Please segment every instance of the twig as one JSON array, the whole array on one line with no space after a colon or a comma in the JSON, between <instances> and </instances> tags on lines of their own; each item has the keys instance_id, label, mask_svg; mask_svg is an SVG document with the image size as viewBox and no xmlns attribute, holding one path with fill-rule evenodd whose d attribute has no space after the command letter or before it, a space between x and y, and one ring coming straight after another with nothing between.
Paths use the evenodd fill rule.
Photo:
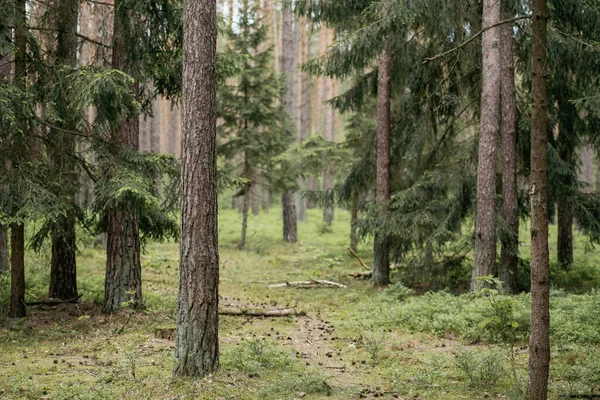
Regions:
<instances>
[{"instance_id":1,"label":"twig","mask_svg":"<svg viewBox=\"0 0 600 400\"><path fill-rule=\"evenodd\" d=\"M108 48L111 48L112 46L106 44L96 40L84 35L79 33L75 33L75 37L76 36L86 41L96 45Z\"/></svg>"},{"instance_id":2,"label":"twig","mask_svg":"<svg viewBox=\"0 0 600 400\"><path fill-rule=\"evenodd\" d=\"M124 324L120 327L122 328L115 329L113 332L113 336L115 334L121 334L130 321L135 311L131 311L133 312L130 312L128 317Z\"/></svg>"},{"instance_id":3,"label":"twig","mask_svg":"<svg viewBox=\"0 0 600 400\"><path fill-rule=\"evenodd\" d=\"M82 293L75 298L64 300L46 300L30 302L26 302L25 305L28 306L51 305L56 305L68 303L77 303L77 301L82 297Z\"/></svg>"},{"instance_id":4,"label":"twig","mask_svg":"<svg viewBox=\"0 0 600 400\"><path fill-rule=\"evenodd\" d=\"M370 271L371 271L371 268L369 268L355 251L350 247L348 247L349 252L356 258L365 270Z\"/></svg>"},{"instance_id":5,"label":"twig","mask_svg":"<svg viewBox=\"0 0 600 400\"><path fill-rule=\"evenodd\" d=\"M532 15L526 15L504 20L499 22L483 28L464 42L457 46L452 49L429 58L425 58L422 64L427 64L427 63L438 59L444 57L461 49L480 36L486 31L495 27L505 24L518 21L519 20L528 19L532 18Z\"/></svg>"}]
</instances>

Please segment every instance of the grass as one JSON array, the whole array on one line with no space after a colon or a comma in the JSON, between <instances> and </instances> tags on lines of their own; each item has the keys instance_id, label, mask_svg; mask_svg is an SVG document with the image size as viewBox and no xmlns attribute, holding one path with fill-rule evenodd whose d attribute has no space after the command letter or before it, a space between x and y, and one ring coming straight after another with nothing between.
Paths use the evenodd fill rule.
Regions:
<instances>
[{"instance_id":1,"label":"grass","mask_svg":"<svg viewBox=\"0 0 600 400\"><path fill-rule=\"evenodd\" d=\"M512 399L521 399L527 376L528 295L494 298L441 292L418 295L399 284L381 291L370 288L369 282L342 276L362 269L347 251L349 214L338 209L332 229L323 229L321 211L309 210L309 223L298 223L300 244L286 245L280 240L282 228L278 208L249 219L247 250L236 249L242 219L236 211L222 208L220 215L221 303L230 307L289 308L306 311L309 316L274 319L220 317L221 368L215 375L202 379L172 379L173 342L156 333L174 326L178 277L178 245L174 243L149 243L142 258L145 312L124 311L107 317L101 313L105 256L93 239L81 243L78 261L78 282L82 298L81 304L29 308L27 320L6 320L7 302L0 303L0 399L298 399L418 398L423 399L471 399L501 396ZM575 267L570 272L553 271L551 398L576 395L589 396L600 388L600 294L592 290L599 283L598 251L584 250L582 239L576 235ZM27 299L43 297L47 292L49 253L27 253ZM267 284L311 278L329 279L348 285L348 289L267 289ZM8 277L0 277L0 302L9 296ZM373 256L368 243L363 243L359 252L368 263ZM522 251L524 257L528 251L525 226ZM516 322L509 327L496 321Z\"/></svg>"}]
</instances>

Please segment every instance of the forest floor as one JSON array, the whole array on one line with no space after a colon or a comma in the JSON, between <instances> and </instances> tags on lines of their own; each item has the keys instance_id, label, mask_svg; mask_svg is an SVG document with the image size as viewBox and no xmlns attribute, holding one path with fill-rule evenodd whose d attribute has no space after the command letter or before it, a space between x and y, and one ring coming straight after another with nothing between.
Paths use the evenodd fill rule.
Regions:
<instances>
[{"instance_id":1,"label":"forest floor","mask_svg":"<svg viewBox=\"0 0 600 400\"><path fill-rule=\"evenodd\" d=\"M319 210L310 210L308 223L299 223L299 244L282 244L279 209L250 218L246 251L236 249L241 217L234 210L223 210L220 215L221 309L292 309L305 312L305 316L270 318L224 316L220 318L221 369L213 376L202 379L173 379L171 373L173 362L173 333L178 282L178 245L174 243L149 243L142 258L145 311L125 310L110 316L103 315L100 306L103 293L105 253L92 243L81 243L78 264L80 304L29 307L26 320L6 320L8 278L0 277L0 394L1 399L353 399L365 398L438 399L521 398L527 376L527 352L528 296L458 296L445 292L414 295L400 284L384 291L373 289L368 281L345 276L363 269L348 252L349 214L338 209L333 227L324 228ZM600 295L594 290L576 294L557 289L553 293L553 357L551 398L578 396L592 398L600 389ZM49 255L47 251L40 254L27 253L27 300L43 298L47 290ZM578 241L576 259L585 264L574 278L556 277L562 282L592 286L599 282L598 251L584 253ZM344 284L348 288L267 288L271 284L322 278ZM370 264L370 245L362 243L358 252ZM521 253L529 252L525 241Z\"/></svg>"}]
</instances>

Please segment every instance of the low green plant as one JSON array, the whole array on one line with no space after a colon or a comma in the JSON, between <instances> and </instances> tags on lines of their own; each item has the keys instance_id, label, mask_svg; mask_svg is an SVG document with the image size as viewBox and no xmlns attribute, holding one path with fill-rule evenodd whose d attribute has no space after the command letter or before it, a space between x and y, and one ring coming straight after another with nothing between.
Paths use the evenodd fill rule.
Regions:
<instances>
[{"instance_id":1,"label":"low green plant","mask_svg":"<svg viewBox=\"0 0 600 400\"><path fill-rule=\"evenodd\" d=\"M496 351L474 350L469 351L463 351L456 354L455 363L456 367L460 370L467 385L472 388L481 388L495 385L504 374L503 359L500 353Z\"/></svg>"},{"instance_id":2,"label":"low green plant","mask_svg":"<svg viewBox=\"0 0 600 400\"><path fill-rule=\"evenodd\" d=\"M288 368L294 361L295 357L286 349L280 347L271 341L254 339L245 341L231 350L228 359L234 369L241 371L251 376L259 376L262 371L269 370Z\"/></svg>"}]
</instances>

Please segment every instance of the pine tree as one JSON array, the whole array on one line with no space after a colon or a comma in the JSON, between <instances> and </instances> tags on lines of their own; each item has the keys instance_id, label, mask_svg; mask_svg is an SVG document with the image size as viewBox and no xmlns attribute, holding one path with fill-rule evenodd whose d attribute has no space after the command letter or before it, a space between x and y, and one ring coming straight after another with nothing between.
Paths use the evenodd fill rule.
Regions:
<instances>
[{"instance_id":1,"label":"pine tree","mask_svg":"<svg viewBox=\"0 0 600 400\"><path fill-rule=\"evenodd\" d=\"M293 78L294 71L293 58L293 25L292 10L287 6L282 12L283 25L282 26L282 54L281 71L284 76L286 89L285 93L282 99L282 103L290 116L294 115L294 102L295 94ZM293 243L297 242L297 215L296 210L295 197L291 189L286 188L282 195L283 223L283 237L284 241Z\"/></svg>"},{"instance_id":2,"label":"pine tree","mask_svg":"<svg viewBox=\"0 0 600 400\"><path fill-rule=\"evenodd\" d=\"M239 76L228 84L220 85L218 95L218 116L225 122L219 127L221 144L218 152L234 163L240 154L242 158L242 176L247 181L241 191L242 199L242 232L238 248L243 249L246 243L246 233L249 208L252 204L252 193L259 188L257 169L269 170L272 165L272 159L284 151L289 143L293 139L287 122L286 111L278 101L282 96L282 85L273 68L272 47L265 48L264 44L267 39L268 26L264 22L259 12L259 6L254 1L242 0L238 12L239 20L236 24L236 31L230 29L227 33L229 40L227 54L245 54L246 58L242 66Z\"/></svg>"},{"instance_id":3,"label":"pine tree","mask_svg":"<svg viewBox=\"0 0 600 400\"><path fill-rule=\"evenodd\" d=\"M107 242L107 257L103 311L108 314L119 309L125 303L135 308L142 307L142 291L140 249L139 218L138 210L129 208L125 203L108 209ZM113 35L113 42L112 64L113 68L130 74L134 67L132 60L128 56L126 45L132 38L131 12L124 1L117 0L114 5L115 9ZM124 121L120 123L113 135L113 139L120 149L139 150L139 115L134 114L127 117ZM137 94L139 90L139 81L132 84L132 91Z\"/></svg>"},{"instance_id":4,"label":"pine tree","mask_svg":"<svg viewBox=\"0 0 600 400\"><path fill-rule=\"evenodd\" d=\"M517 276L519 233L517 175L517 106L514 65L514 25L506 23L500 26L501 79L501 126L502 148L502 216L509 230L500 235L502 247L498 274L503 283L505 290L509 293L515 293ZM503 4L503 20L509 19L510 15L505 4Z\"/></svg>"},{"instance_id":5,"label":"pine tree","mask_svg":"<svg viewBox=\"0 0 600 400\"><path fill-rule=\"evenodd\" d=\"M177 376L203 376L214 372L219 365L218 316L219 254L218 243L216 153L216 83L216 47L217 43L216 2L209 0L187 0L184 6L183 77L183 131L180 277L177 316L177 325L173 374Z\"/></svg>"},{"instance_id":6,"label":"pine tree","mask_svg":"<svg viewBox=\"0 0 600 400\"><path fill-rule=\"evenodd\" d=\"M477 196L475 244L475 257L471 285L471 289L476 291L480 286L476 278L494 274L495 269L496 251L496 151L500 120L500 92L501 88L500 51L500 27L484 30L482 38L482 50L483 56L482 71L483 79L482 84L481 97L477 181ZM483 6L483 26L488 27L499 23L501 12L500 0L485 0Z\"/></svg>"},{"instance_id":7,"label":"pine tree","mask_svg":"<svg viewBox=\"0 0 600 400\"><path fill-rule=\"evenodd\" d=\"M50 131L49 151L52 168L57 175L54 180L56 195L65 197L65 202L72 205L53 224L51 236L52 246L52 254L50 274L49 297L61 299L72 299L77 298L76 262L75 207L78 174L75 161L75 136L65 131L74 131L77 127L77 122L83 117L78 115L68 108L68 102L64 101L65 95L64 86L59 83L55 86L54 103L56 107L57 123L59 129L54 129ZM57 5L57 14L54 19L57 23L56 55L54 61L60 71L61 67L71 69L75 68L77 64L77 31L79 7L79 0L60 0ZM65 80L59 73L58 79Z\"/></svg>"},{"instance_id":8,"label":"pine tree","mask_svg":"<svg viewBox=\"0 0 600 400\"><path fill-rule=\"evenodd\" d=\"M529 348L529 378L528 397L534 400L545 400L547 395L550 355L550 343L549 338L550 316L549 291L550 285L548 243L548 220L547 203L548 199L547 176L547 127L548 123L547 108L546 72L547 64L547 23L549 16L546 0L534 0L533 5L531 65L532 77L531 134L531 175L530 179L531 223L531 328Z\"/></svg>"}]
</instances>

